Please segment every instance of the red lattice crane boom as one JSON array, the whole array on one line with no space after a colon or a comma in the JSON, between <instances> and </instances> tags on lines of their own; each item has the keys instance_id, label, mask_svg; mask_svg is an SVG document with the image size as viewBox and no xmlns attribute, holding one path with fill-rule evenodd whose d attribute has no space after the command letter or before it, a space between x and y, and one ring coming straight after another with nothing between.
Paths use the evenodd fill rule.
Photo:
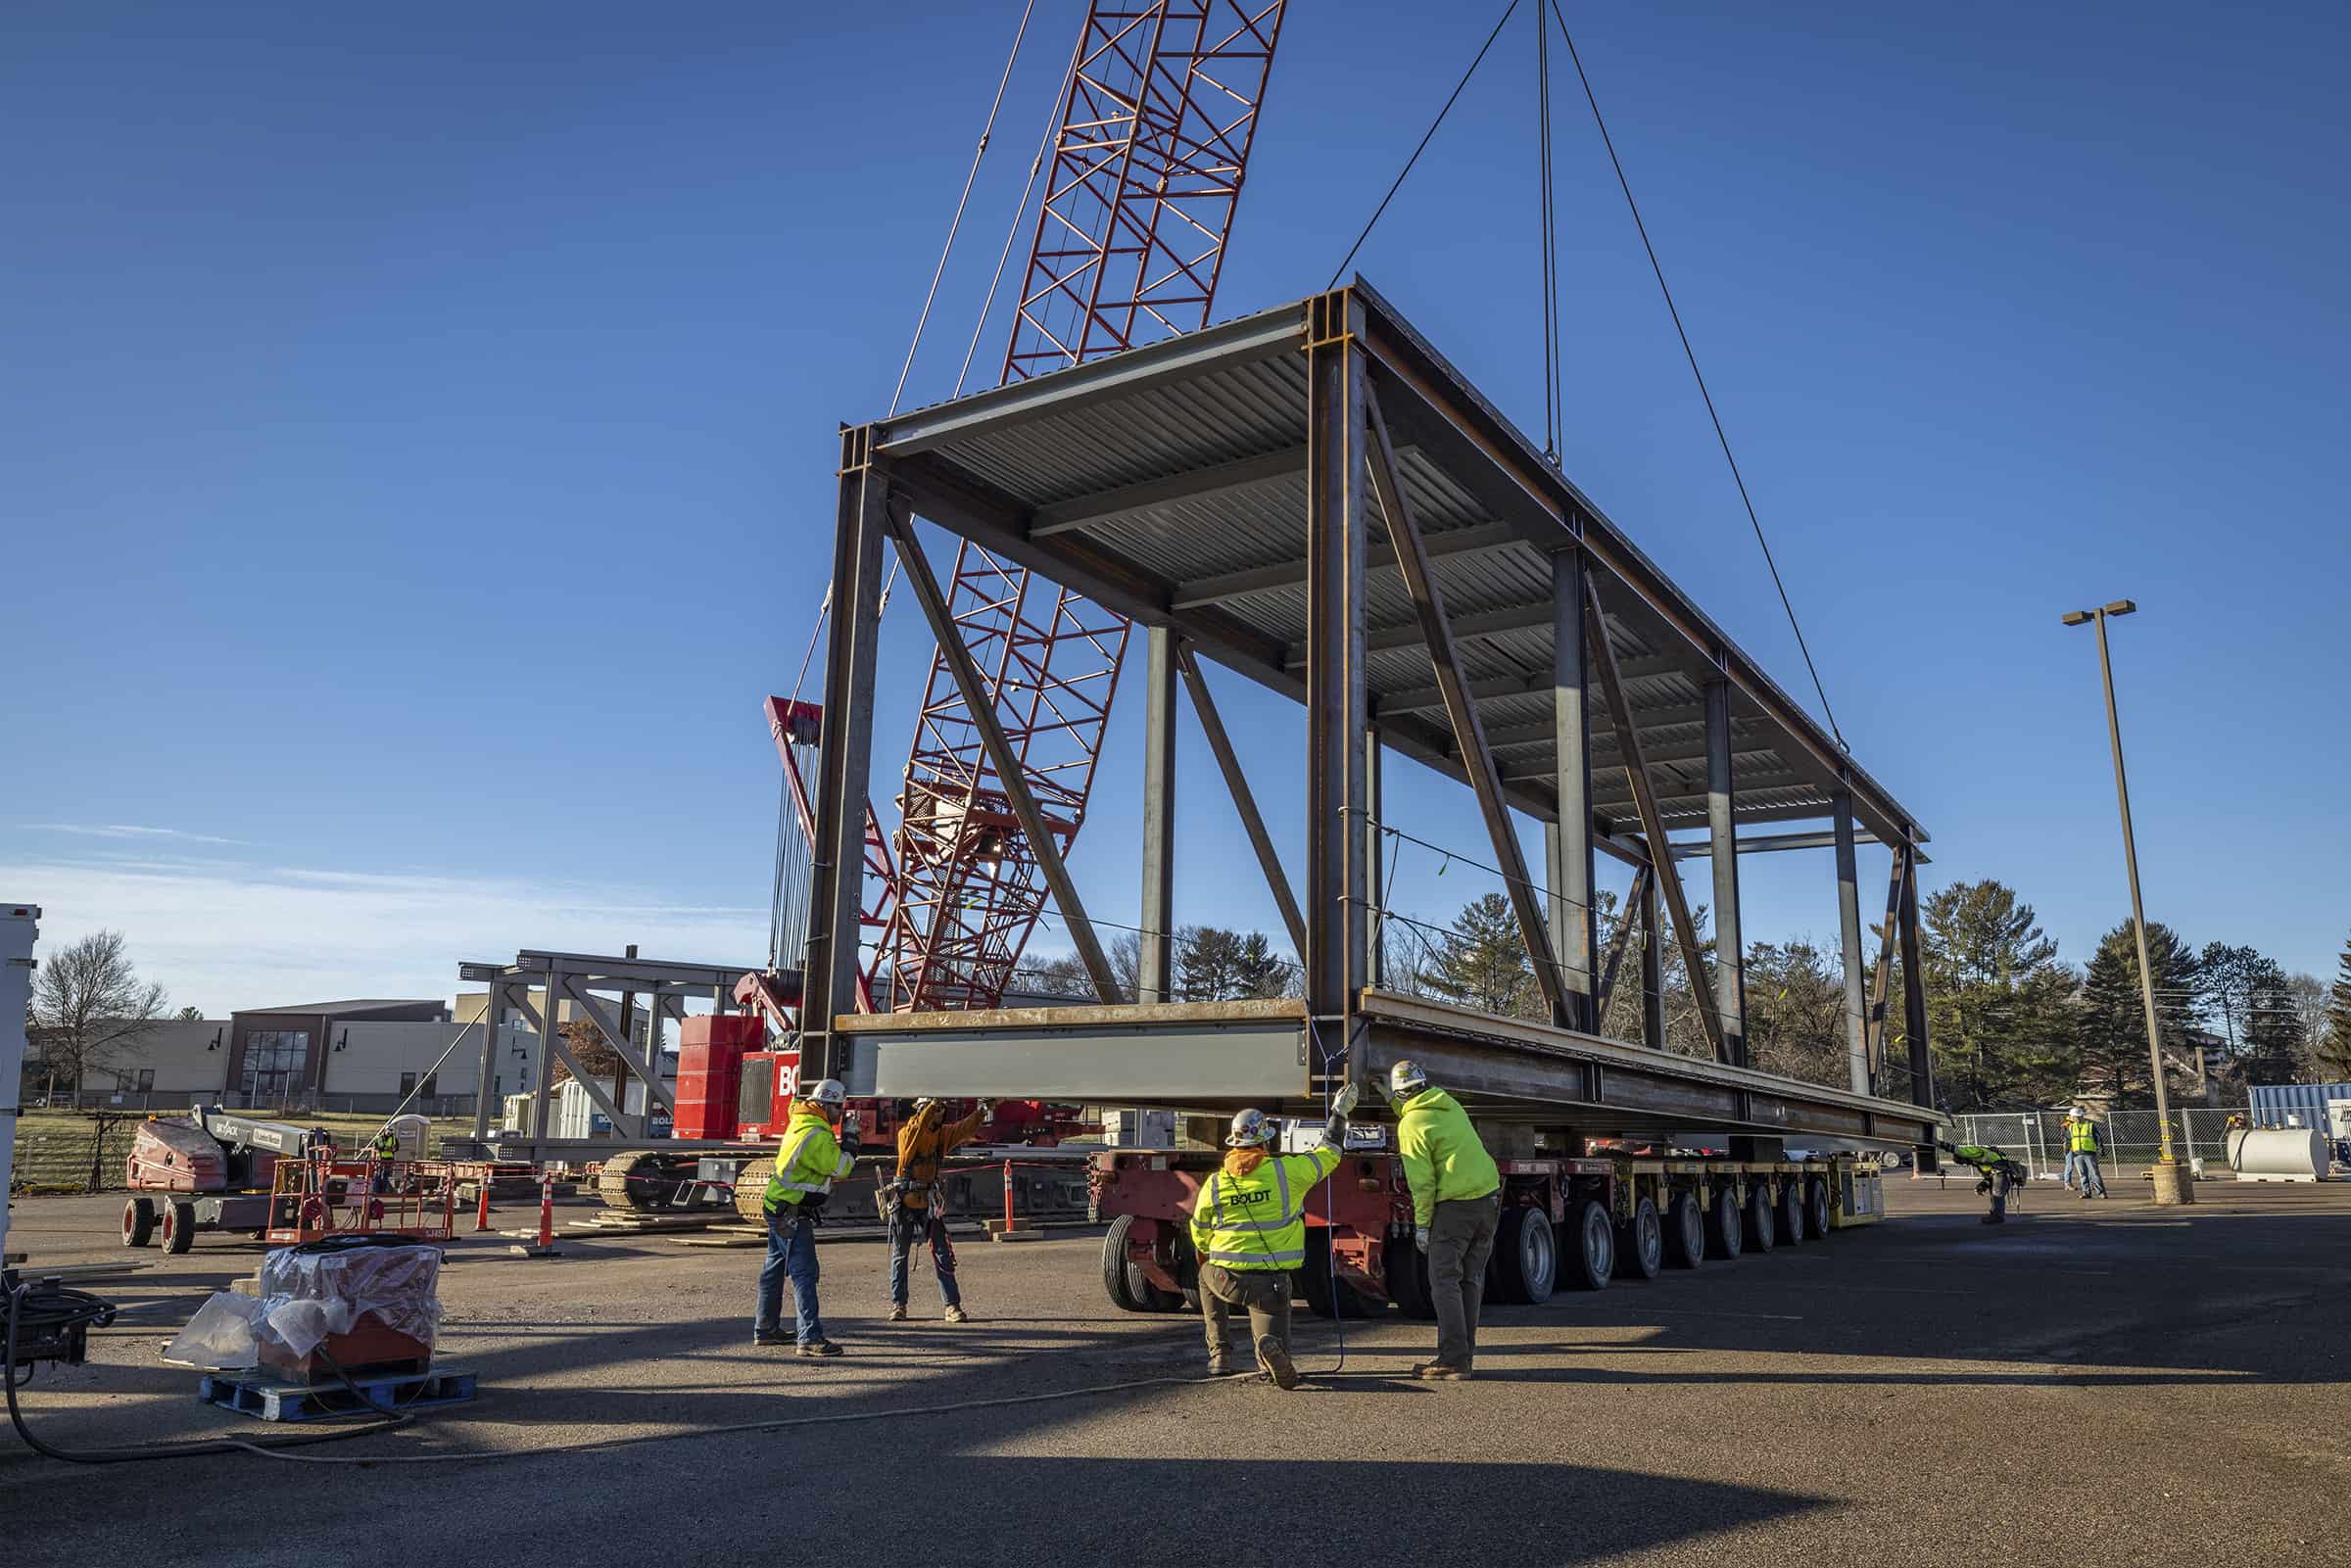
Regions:
<instances>
[{"instance_id":1,"label":"red lattice crane boom","mask_svg":"<svg viewBox=\"0 0 2351 1568\"><path fill-rule=\"evenodd\" d=\"M1282 0L1093 0L1078 46L1001 379L1009 383L1201 327L1208 321L1286 3ZM886 929L868 971L875 1004L900 1010L985 1008L999 1004L1048 893L944 660L935 656L905 775ZM1039 805L1066 854L1081 826L1128 630L1126 620L966 542L957 553L948 605ZM869 842L869 866L892 860Z\"/></svg>"}]
</instances>

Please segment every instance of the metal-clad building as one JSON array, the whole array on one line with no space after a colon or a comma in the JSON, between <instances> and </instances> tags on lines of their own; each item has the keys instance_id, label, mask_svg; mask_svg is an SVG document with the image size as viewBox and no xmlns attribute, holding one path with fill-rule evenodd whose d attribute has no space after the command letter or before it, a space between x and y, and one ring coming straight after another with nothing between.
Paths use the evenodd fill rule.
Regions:
<instances>
[{"instance_id":1,"label":"metal-clad building","mask_svg":"<svg viewBox=\"0 0 2351 1568\"><path fill-rule=\"evenodd\" d=\"M2315 1084L2256 1085L2249 1088L2251 1119L2257 1127L2283 1127L2289 1114L2298 1116L2301 1125L2325 1132L2330 1132L2327 1112L2327 1102L2335 1100L2351 1101L2351 1081Z\"/></svg>"}]
</instances>

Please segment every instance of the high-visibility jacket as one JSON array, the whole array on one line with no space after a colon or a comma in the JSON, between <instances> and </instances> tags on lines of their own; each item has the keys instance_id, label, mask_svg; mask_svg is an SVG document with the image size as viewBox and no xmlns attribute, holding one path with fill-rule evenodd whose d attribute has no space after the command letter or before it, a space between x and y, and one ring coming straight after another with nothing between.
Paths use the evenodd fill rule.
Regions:
<instances>
[{"instance_id":1,"label":"high-visibility jacket","mask_svg":"<svg viewBox=\"0 0 2351 1568\"><path fill-rule=\"evenodd\" d=\"M901 1201L907 1209L927 1212L944 1156L978 1136L983 1119L978 1108L962 1120L943 1124L943 1113L935 1107L899 1127L896 1139L898 1162L894 1179L906 1184Z\"/></svg>"},{"instance_id":2,"label":"high-visibility jacket","mask_svg":"<svg viewBox=\"0 0 2351 1568\"><path fill-rule=\"evenodd\" d=\"M1415 1224L1423 1228L1431 1224L1436 1203L1482 1198L1500 1190L1500 1172L1462 1107L1443 1090L1425 1089L1401 1107L1398 1125L1398 1145L1415 1207Z\"/></svg>"},{"instance_id":3,"label":"high-visibility jacket","mask_svg":"<svg viewBox=\"0 0 2351 1568\"><path fill-rule=\"evenodd\" d=\"M2086 1118L2067 1122L2067 1148L2069 1153L2097 1153L2100 1149L2095 1123Z\"/></svg>"},{"instance_id":4,"label":"high-visibility jacket","mask_svg":"<svg viewBox=\"0 0 2351 1568\"><path fill-rule=\"evenodd\" d=\"M1305 1210L1311 1189L1339 1166L1342 1157L1337 1149L1325 1145L1302 1155L1278 1156L1260 1150L1233 1150L1203 1187L1190 1218L1191 1241L1201 1261L1237 1271L1272 1271L1299 1268L1305 1261Z\"/></svg>"},{"instance_id":5,"label":"high-visibility jacket","mask_svg":"<svg viewBox=\"0 0 2351 1568\"><path fill-rule=\"evenodd\" d=\"M812 1194L829 1193L834 1181L849 1173L855 1156L842 1148L823 1115L801 1103L793 1106L764 1197L764 1206L771 1209L784 1205L797 1205Z\"/></svg>"}]
</instances>

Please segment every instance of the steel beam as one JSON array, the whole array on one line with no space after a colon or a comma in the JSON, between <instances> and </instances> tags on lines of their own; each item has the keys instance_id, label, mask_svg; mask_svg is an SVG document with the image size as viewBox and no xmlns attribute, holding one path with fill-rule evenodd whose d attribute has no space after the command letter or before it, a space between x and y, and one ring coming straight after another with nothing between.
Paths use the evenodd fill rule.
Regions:
<instances>
[{"instance_id":1,"label":"steel beam","mask_svg":"<svg viewBox=\"0 0 2351 1568\"><path fill-rule=\"evenodd\" d=\"M1468 683L1472 699L1482 702L1517 696L1549 693L1552 689L1552 673L1547 669L1532 673L1483 678ZM1443 692L1435 686L1402 689L1377 696L1373 707L1382 719L1425 711L1441 711L1444 705ZM1703 707L1691 705L1664 709L1637 710L1637 717L1648 727L1655 728L1669 724L1702 724ZM1681 665L1654 659L1619 660L1621 678L1630 680L1681 671Z\"/></svg>"},{"instance_id":2,"label":"steel beam","mask_svg":"<svg viewBox=\"0 0 2351 1568\"><path fill-rule=\"evenodd\" d=\"M473 1137L478 1140L486 1137L489 1127L490 1106L494 1093L499 1036L498 1024L503 1006L503 985L495 978L486 981L483 1022L485 1031L478 1072ZM466 977L467 972L491 972L494 967L487 965L460 965L460 978Z\"/></svg>"},{"instance_id":3,"label":"steel beam","mask_svg":"<svg viewBox=\"0 0 2351 1568\"><path fill-rule=\"evenodd\" d=\"M1552 554L1553 697L1552 752L1556 768L1557 819L1546 826L1547 876L1551 891L1552 940L1564 968L1564 983L1569 996L1567 1026L1599 1032L1603 988L1596 985L1597 934L1592 906L1595 886L1594 836L1590 804L1592 760L1586 645L1583 632L1585 568L1579 551L1563 550Z\"/></svg>"},{"instance_id":4,"label":"steel beam","mask_svg":"<svg viewBox=\"0 0 2351 1568\"><path fill-rule=\"evenodd\" d=\"M1306 564L1300 559L1178 582L1174 591L1170 608L1178 613L1257 594L1300 587L1306 582ZM1426 544L1432 559L1487 552L1522 546L1523 540L1519 530L1503 523L1482 523L1428 536ZM1367 555L1367 570L1392 569L1396 563L1392 549L1374 543Z\"/></svg>"},{"instance_id":5,"label":"steel beam","mask_svg":"<svg viewBox=\"0 0 2351 1568\"><path fill-rule=\"evenodd\" d=\"M1329 1054L1345 1050L1347 1077L1367 1090L1353 1022L1365 981L1363 966L1368 900L1362 822L1368 809L1365 744L1369 719L1366 695L1364 597L1367 539L1364 492L1366 465L1366 395L1359 348L1360 309L1344 290L1312 301L1308 338L1309 427L1308 630L1313 656L1308 668L1306 1004L1323 1058L1309 1069L1323 1072Z\"/></svg>"},{"instance_id":6,"label":"steel beam","mask_svg":"<svg viewBox=\"0 0 2351 1568\"><path fill-rule=\"evenodd\" d=\"M1616 927L1611 936L1601 972L1595 1006L1596 1015L1603 1018L1613 995L1622 961L1629 947L1632 933L1640 922L1640 912L1646 909L1653 869L1645 865L1638 868L1620 911ZM1596 1024L1590 1032L1603 1032Z\"/></svg>"},{"instance_id":7,"label":"steel beam","mask_svg":"<svg viewBox=\"0 0 2351 1568\"><path fill-rule=\"evenodd\" d=\"M1031 789L1020 758L1012 752L985 686L961 638L940 586L922 549L910 513L894 499L886 509L886 527L897 547L898 557L966 705L970 721L1048 887L1100 1001L1111 1004L1122 1000L1117 981L1066 866L1060 847Z\"/></svg>"},{"instance_id":8,"label":"steel beam","mask_svg":"<svg viewBox=\"0 0 2351 1568\"><path fill-rule=\"evenodd\" d=\"M1722 1021L1705 986L1706 972L1693 927L1683 887L1669 858L1658 847L1669 843L1651 786L1639 735L1628 707L1595 575L1587 572L1585 629L1594 673L1599 674L1633 794L1657 872L1655 882L1668 904L1694 1002L1717 1060L1727 1060Z\"/></svg>"},{"instance_id":9,"label":"steel beam","mask_svg":"<svg viewBox=\"0 0 2351 1568\"><path fill-rule=\"evenodd\" d=\"M1302 474L1306 466L1306 448L1293 448L1147 480L1037 507L1028 530L1031 539L1043 539L1109 523L1162 506L1186 501L1212 500L1236 491Z\"/></svg>"},{"instance_id":10,"label":"steel beam","mask_svg":"<svg viewBox=\"0 0 2351 1568\"><path fill-rule=\"evenodd\" d=\"M590 1021L628 1069L648 1084L648 1115L654 1100L675 1114L675 1096L657 1072L657 1058L650 1062L639 1055L627 1028L607 1013L605 1004L592 993L580 979L567 976L563 993Z\"/></svg>"},{"instance_id":11,"label":"steel beam","mask_svg":"<svg viewBox=\"0 0 2351 1568\"><path fill-rule=\"evenodd\" d=\"M1570 1008L1567 986L1550 933L1546 909L1528 870L1474 702L1468 697L1443 597L1404 497L1391 443L1375 397L1366 397L1371 479L1407 587L1416 609L1438 686L1445 691L1448 717L1463 758L1540 990L1556 1025L1572 1027L1583 1008ZM1589 874L1589 814L1579 813L1586 869ZM1584 982L1589 985L1588 956Z\"/></svg>"},{"instance_id":12,"label":"steel beam","mask_svg":"<svg viewBox=\"0 0 2351 1568\"><path fill-rule=\"evenodd\" d=\"M1869 1068L1866 1008L1854 829L1849 795L1842 792L1835 797L1835 855L1838 885L1849 1082L1855 1093L1874 1093L1874 1084Z\"/></svg>"},{"instance_id":13,"label":"steel beam","mask_svg":"<svg viewBox=\"0 0 2351 1568\"><path fill-rule=\"evenodd\" d=\"M1379 726L1367 726L1366 744L1366 814L1364 824L1364 848L1368 903L1366 935L1365 969L1368 983L1376 987L1385 984L1384 932L1386 880L1382 869L1386 862L1383 828L1384 793L1383 747Z\"/></svg>"},{"instance_id":14,"label":"steel beam","mask_svg":"<svg viewBox=\"0 0 2351 1568\"><path fill-rule=\"evenodd\" d=\"M1143 768L1141 906L1137 924L1141 927L1137 1002L1148 1003L1175 1001L1174 914L1173 910L1176 676L1174 634L1165 628L1146 628L1145 755Z\"/></svg>"},{"instance_id":15,"label":"steel beam","mask_svg":"<svg viewBox=\"0 0 2351 1568\"><path fill-rule=\"evenodd\" d=\"M1869 1038L1869 1067L1872 1082L1883 1082L1890 990L1894 957L1897 944L1897 923L1906 881L1913 873L1910 860L1903 848L1896 846L1891 871L1884 924L1879 929L1881 944L1872 980L1868 1015Z\"/></svg>"},{"instance_id":16,"label":"steel beam","mask_svg":"<svg viewBox=\"0 0 2351 1568\"><path fill-rule=\"evenodd\" d=\"M1513 605L1452 617L1448 626L1456 642L1551 626L1553 619L1551 605L1547 604ZM1376 653L1425 645L1425 628L1416 620L1407 623L1395 623L1367 629L1366 652ZM1305 643L1292 643L1285 658L1285 668L1302 670L1308 658Z\"/></svg>"},{"instance_id":17,"label":"steel beam","mask_svg":"<svg viewBox=\"0 0 2351 1568\"><path fill-rule=\"evenodd\" d=\"M1749 1065L1745 1033L1744 949L1737 855L1735 774L1731 744L1731 687L1726 680L1707 683L1707 804L1716 940L1715 987L1723 1033L1724 1060L1736 1066Z\"/></svg>"},{"instance_id":18,"label":"steel beam","mask_svg":"<svg viewBox=\"0 0 2351 1568\"><path fill-rule=\"evenodd\" d=\"M1307 949L1307 932L1298 903L1215 702L1188 644L1177 643L1176 661L1211 751L1216 760L1296 952L1303 962Z\"/></svg>"},{"instance_id":19,"label":"steel beam","mask_svg":"<svg viewBox=\"0 0 2351 1568\"><path fill-rule=\"evenodd\" d=\"M873 466L871 428L843 429L819 754L815 831L811 842L810 911L803 1001L802 1069L819 1078L833 1075L832 1020L854 1010L862 969L859 948L865 857L864 828L870 779L880 582L885 517L888 504L887 477ZM951 630L940 635L958 648L962 645Z\"/></svg>"}]
</instances>

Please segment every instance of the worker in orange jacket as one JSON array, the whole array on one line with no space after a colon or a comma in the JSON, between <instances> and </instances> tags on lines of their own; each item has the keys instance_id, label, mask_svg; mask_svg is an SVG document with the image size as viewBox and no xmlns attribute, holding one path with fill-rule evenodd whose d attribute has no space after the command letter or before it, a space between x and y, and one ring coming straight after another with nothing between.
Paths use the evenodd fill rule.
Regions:
<instances>
[{"instance_id":1,"label":"worker in orange jacket","mask_svg":"<svg viewBox=\"0 0 2351 1568\"><path fill-rule=\"evenodd\" d=\"M928 1241L948 1323L964 1323L969 1317L961 1304L954 1253L946 1227L944 1192L939 1173L945 1156L975 1139L992 1115L993 1103L983 1099L969 1117L947 1123L942 1104L925 1097L906 1109L897 1135L897 1165L894 1179L882 1191L890 1236L888 1321L904 1321L908 1315L908 1261L916 1240Z\"/></svg>"}]
</instances>

